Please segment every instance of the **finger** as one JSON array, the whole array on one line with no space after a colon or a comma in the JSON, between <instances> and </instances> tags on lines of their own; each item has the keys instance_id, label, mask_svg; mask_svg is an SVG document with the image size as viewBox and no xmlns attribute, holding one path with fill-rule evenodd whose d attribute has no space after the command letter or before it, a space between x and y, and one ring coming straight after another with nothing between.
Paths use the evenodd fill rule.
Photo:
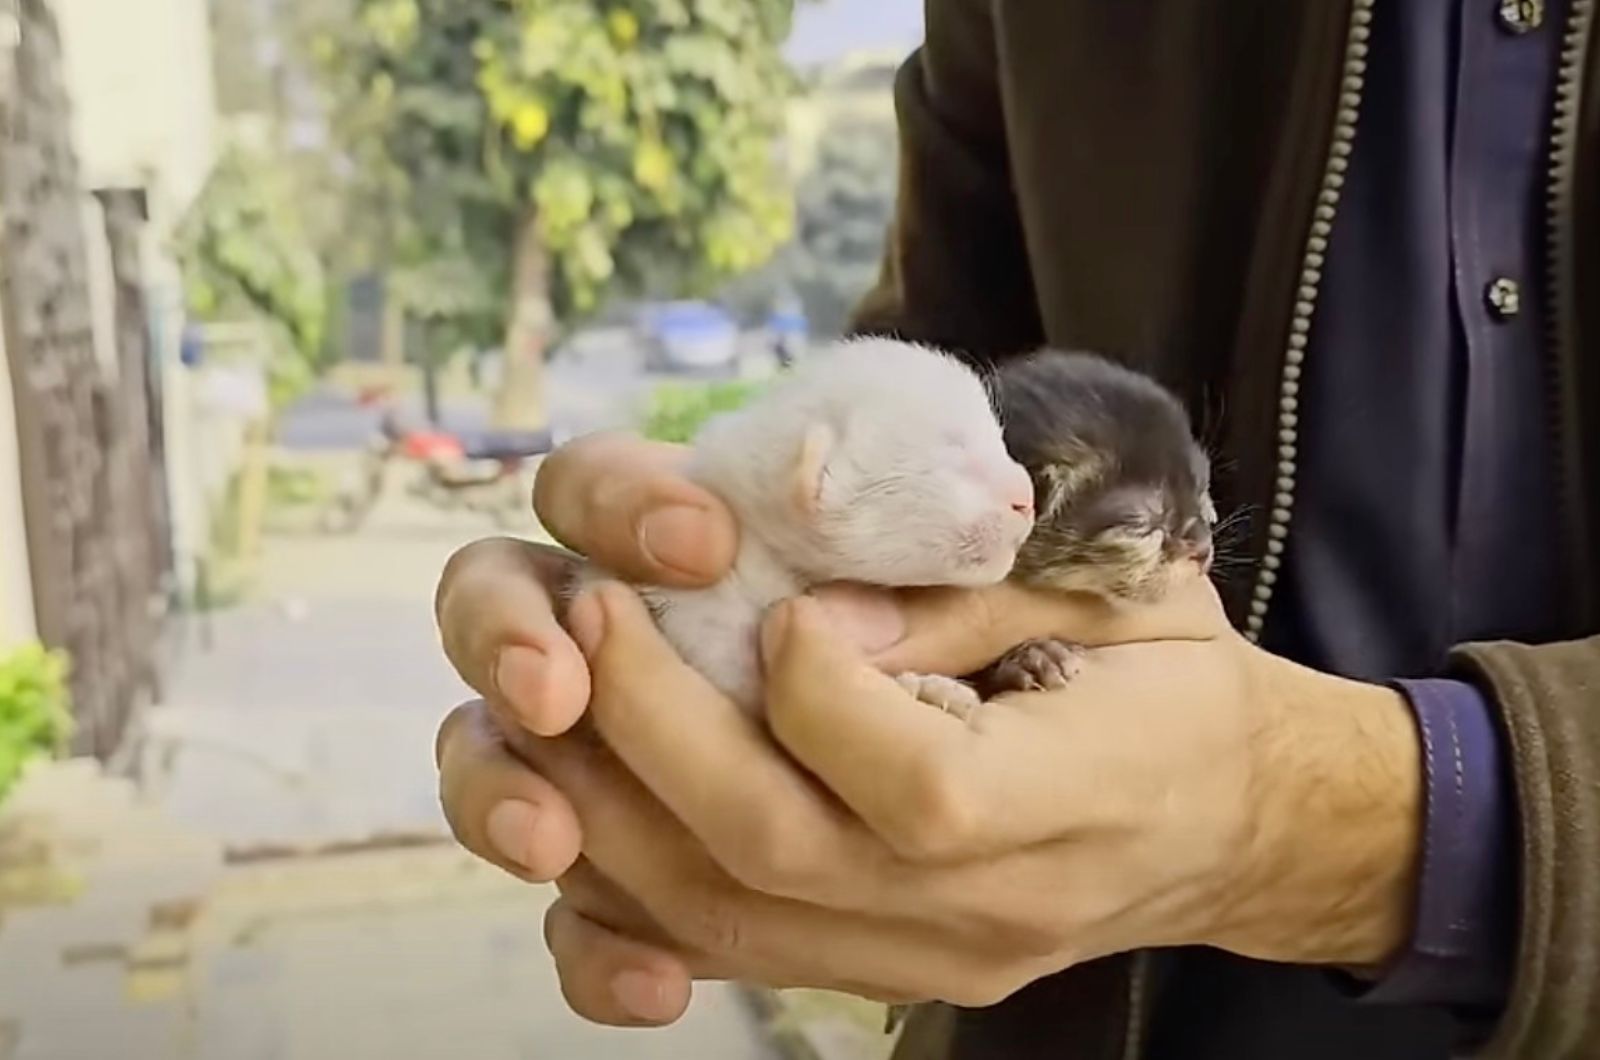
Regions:
<instances>
[{"instance_id":1,"label":"finger","mask_svg":"<svg viewBox=\"0 0 1600 1060\"><path fill-rule=\"evenodd\" d=\"M666 951L677 952L687 964L687 955L663 928L653 920L641 904L600 871L586 857L580 857L567 872L555 881L557 888L575 911L593 922L642 944Z\"/></svg>"},{"instance_id":2,"label":"finger","mask_svg":"<svg viewBox=\"0 0 1600 1060\"><path fill-rule=\"evenodd\" d=\"M591 717L609 749L707 848L717 863L738 880L765 890L823 900L813 888L826 883L839 885L868 854L850 847L844 831L845 817L774 745L758 719L737 707L679 657L659 632L639 598L623 586L608 583L573 603L572 626L594 669Z\"/></svg>"},{"instance_id":3,"label":"finger","mask_svg":"<svg viewBox=\"0 0 1600 1060\"><path fill-rule=\"evenodd\" d=\"M565 731L582 715L590 696L587 663L560 624L553 603L578 559L567 552L506 538L478 541L456 552L447 564L436 595L435 610L445 653L465 683L531 731L549 736Z\"/></svg>"},{"instance_id":4,"label":"finger","mask_svg":"<svg viewBox=\"0 0 1600 1060\"><path fill-rule=\"evenodd\" d=\"M458 842L473 854L526 881L548 882L566 872L581 851L581 830L570 802L551 784L510 753L485 703L473 702L457 707L442 724L436 744L442 810Z\"/></svg>"},{"instance_id":5,"label":"finger","mask_svg":"<svg viewBox=\"0 0 1600 1060\"><path fill-rule=\"evenodd\" d=\"M959 719L913 697L836 636L819 605L803 597L788 604L767 624L767 717L776 739L901 857L915 864L947 866L993 856L1032 844L1115 825L1136 815L1127 807L1165 798L1160 783L1139 783L1141 755L1148 754L1149 718L1124 702L1144 687L1128 675L1140 665L1125 654L1131 647L1097 649L1069 688L1059 692L1004 697L982 704L970 720ZM1206 646L1188 644L1194 652L1206 653Z\"/></svg>"},{"instance_id":6,"label":"finger","mask_svg":"<svg viewBox=\"0 0 1600 1060\"><path fill-rule=\"evenodd\" d=\"M687 451L684 447L649 442L630 435L607 432L583 437L556 450L543 462L535 479L534 506L540 522L555 538L627 581L685 587L707 585L721 578L732 565L737 546L737 525L729 509L713 494L683 477Z\"/></svg>"},{"instance_id":7,"label":"finger","mask_svg":"<svg viewBox=\"0 0 1600 1060\"><path fill-rule=\"evenodd\" d=\"M1014 955L938 923L923 924L912 905L914 890L900 888L891 914L862 914L799 902L739 886L708 861L699 843L617 763L564 740L538 744L539 765L574 799L586 837L585 860L637 902L651 923L659 925L684 953L726 977L778 987L810 987L844 991L879 1000L970 999L981 989L984 1004L994 1000L993 985L1015 972Z\"/></svg>"},{"instance_id":8,"label":"finger","mask_svg":"<svg viewBox=\"0 0 1600 1060\"><path fill-rule=\"evenodd\" d=\"M945 856L948 830L970 831L967 819L982 814L964 788L975 741L982 735L962 720L916 700L887 675L871 666L862 654L833 634L818 603L801 597L778 608L764 629L768 723L777 740L903 858L928 861Z\"/></svg>"},{"instance_id":9,"label":"finger","mask_svg":"<svg viewBox=\"0 0 1600 1060\"><path fill-rule=\"evenodd\" d=\"M616 1026L663 1026L677 1021L687 1009L692 989L688 966L668 951L636 942L579 914L570 899L558 899L546 913L544 928L547 946L554 958L563 995L572 1011L594 1022Z\"/></svg>"},{"instance_id":10,"label":"finger","mask_svg":"<svg viewBox=\"0 0 1600 1060\"><path fill-rule=\"evenodd\" d=\"M693 949L677 941L653 919L643 905L602 873L586 858L580 858L566 874L556 881L556 885L573 909L585 918L635 943L655 950L684 965L694 980L729 979L734 977L733 972L701 951Z\"/></svg>"},{"instance_id":11,"label":"finger","mask_svg":"<svg viewBox=\"0 0 1600 1060\"><path fill-rule=\"evenodd\" d=\"M1163 639L1210 639L1229 628L1217 594L1209 581L1198 577L1183 581L1159 603L1138 604L1086 594L1034 590L1009 582L978 590L942 588L904 591L892 594L855 587L824 587L815 593L837 627L866 652L874 664L889 673L922 672L956 676L979 672L1024 640L1052 638L1093 647Z\"/></svg>"}]
</instances>

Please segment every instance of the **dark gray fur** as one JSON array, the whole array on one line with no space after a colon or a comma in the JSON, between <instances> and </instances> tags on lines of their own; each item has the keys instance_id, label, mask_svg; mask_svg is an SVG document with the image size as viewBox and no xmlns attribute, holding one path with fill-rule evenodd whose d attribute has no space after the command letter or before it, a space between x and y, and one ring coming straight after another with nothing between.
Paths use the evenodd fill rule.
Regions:
<instances>
[{"instance_id":1,"label":"dark gray fur","mask_svg":"<svg viewBox=\"0 0 1600 1060\"><path fill-rule=\"evenodd\" d=\"M1035 485L1036 525L1019 556L1013 578L1040 587L1084 588L1111 596L1138 598L1158 588L1136 564L1130 534L1161 533L1163 556L1170 561L1191 557L1209 547L1214 514L1209 503L1210 468L1181 402L1152 379L1092 354L1045 350L1005 365L995 376L994 392L1009 453L1027 470Z\"/></svg>"},{"instance_id":2,"label":"dark gray fur","mask_svg":"<svg viewBox=\"0 0 1600 1060\"><path fill-rule=\"evenodd\" d=\"M1008 451L1028 472L1035 488L1036 525L1020 551L1010 578L1034 588L1093 593L1115 599L1151 601L1169 586L1173 565L1187 559L1210 563L1215 514L1210 498L1210 465L1180 401L1153 380L1093 354L1045 350L1006 364L995 376L993 391ZM984 699L1006 692L1060 688L1075 674L1082 657L1077 646L1055 642L1027 642L975 678Z\"/></svg>"}]
</instances>

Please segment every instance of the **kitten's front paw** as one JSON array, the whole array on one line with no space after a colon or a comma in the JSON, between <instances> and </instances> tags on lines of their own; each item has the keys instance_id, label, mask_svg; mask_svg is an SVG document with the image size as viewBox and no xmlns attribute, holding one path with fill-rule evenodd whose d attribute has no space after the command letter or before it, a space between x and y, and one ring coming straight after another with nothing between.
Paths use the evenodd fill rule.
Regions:
<instances>
[{"instance_id":1,"label":"kitten's front paw","mask_svg":"<svg viewBox=\"0 0 1600 1060\"><path fill-rule=\"evenodd\" d=\"M1084 650L1077 645L1052 639L1026 641L1014 649L995 664L989 676L991 696L1003 692L1044 691L1064 688L1083 666Z\"/></svg>"},{"instance_id":2,"label":"kitten's front paw","mask_svg":"<svg viewBox=\"0 0 1600 1060\"><path fill-rule=\"evenodd\" d=\"M941 675L927 674L902 673L896 679L900 686L920 701L961 719L966 720L982 703L982 698L973 687L957 679Z\"/></svg>"}]
</instances>

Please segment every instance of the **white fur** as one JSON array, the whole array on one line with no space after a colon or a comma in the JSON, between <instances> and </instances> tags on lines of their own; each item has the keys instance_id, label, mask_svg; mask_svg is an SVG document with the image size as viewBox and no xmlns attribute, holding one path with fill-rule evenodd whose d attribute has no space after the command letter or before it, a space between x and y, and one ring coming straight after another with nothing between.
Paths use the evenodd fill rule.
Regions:
<instances>
[{"instance_id":1,"label":"white fur","mask_svg":"<svg viewBox=\"0 0 1600 1060\"><path fill-rule=\"evenodd\" d=\"M853 581L886 586L993 584L1005 578L1032 523L1029 517L1012 510L1007 500L1026 486L1026 475L1008 456L982 379L959 361L925 347L887 340L849 340L809 359L744 408L711 421L696 440L688 475L727 501L741 525L741 546L730 576L705 591L642 587L664 634L692 666L748 711L761 709L758 633L763 614L774 604L823 582ZM814 492L800 472L808 434L820 429L828 440Z\"/></svg>"}]
</instances>

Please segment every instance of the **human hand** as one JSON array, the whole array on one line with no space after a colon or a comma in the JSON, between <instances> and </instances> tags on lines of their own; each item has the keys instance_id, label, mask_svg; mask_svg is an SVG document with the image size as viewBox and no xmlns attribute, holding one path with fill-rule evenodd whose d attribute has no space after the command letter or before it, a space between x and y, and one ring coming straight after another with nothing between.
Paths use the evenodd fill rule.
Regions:
<instances>
[{"instance_id":1,"label":"human hand","mask_svg":"<svg viewBox=\"0 0 1600 1060\"><path fill-rule=\"evenodd\" d=\"M737 525L723 502L679 473L688 452L684 447L650 442L625 434L588 435L556 450L542 463L532 498L539 521L557 541L629 581L676 587L693 587L715 583L730 569L737 546ZM558 622L555 603L560 587L579 558L571 552L504 538L478 540L455 553L447 564L436 593L435 610L446 654L466 683L531 731L548 735L566 731L583 711L588 692L587 664Z\"/></svg>"},{"instance_id":2,"label":"human hand","mask_svg":"<svg viewBox=\"0 0 1600 1060\"><path fill-rule=\"evenodd\" d=\"M571 1006L602 1023L670 1023L687 1003L691 978L715 977L840 989L893 1002L936 998L974 1005L996 1000L1040 976L1106 953L1159 945L1208 944L1267 959L1356 965L1377 963L1403 941L1409 920L1420 789L1416 736L1398 695L1313 673L1263 654L1226 629L1208 586L1157 612L1083 614L1081 602L1017 596L1010 587L979 594L915 593L901 608L856 608L856 639L889 641L869 659L833 633L811 601L780 608L768 637L769 736L687 669L664 643L633 594L611 585L576 605L571 620L596 675L591 712L605 743L519 739L518 752L571 800L584 842L539 863L536 878L560 877L563 895L547 919L547 935ZM1066 691L1001 698L964 724L910 699L879 668L957 671L988 662L1022 638L1052 635L1092 643L1094 622L1139 640L1166 622L1172 639L1095 651ZM471 705L447 727L446 789L483 791L531 777Z\"/></svg>"},{"instance_id":3,"label":"human hand","mask_svg":"<svg viewBox=\"0 0 1600 1060\"><path fill-rule=\"evenodd\" d=\"M485 719L495 719L496 731L559 734L573 726L587 708L590 686L587 661L559 622L559 592L580 557L572 552L503 537L475 542L450 557L436 593L435 610L445 652L462 679L483 698ZM657 585L689 587L713 583L730 568L738 544L735 520L719 499L678 474L688 450L614 433L583 437L554 451L541 465L534 492L534 509L553 538L623 577ZM454 830L475 850L497 850L490 860L516 874L539 876L538 866L553 859L560 864L575 855L578 839L575 817L563 796L539 777L521 768L513 773L487 773L488 787L445 785L444 802ZM475 796L491 790L498 796L488 805ZM440 758L444 762L444 733L441 729Z\"/></svg>"}]
</instances>

